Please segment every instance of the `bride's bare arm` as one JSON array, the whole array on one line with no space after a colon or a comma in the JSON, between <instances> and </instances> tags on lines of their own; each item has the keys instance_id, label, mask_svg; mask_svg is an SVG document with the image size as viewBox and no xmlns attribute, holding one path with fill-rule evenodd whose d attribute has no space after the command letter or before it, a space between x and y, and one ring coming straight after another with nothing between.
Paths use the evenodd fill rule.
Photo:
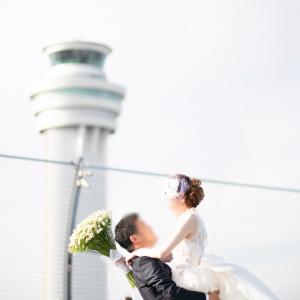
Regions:
<instances>
[{"instance_id":1,"label":"bride's bare arm","mask_svg":"<svg viewBox=\"0 0 300 300\"><path fill-rule=\"evenodd\" d=\"M185 238L192 233L195 232L198 225L198 221L196 215L192 214L187 216L180 225L173 233L164 243L162 246L153 249L137 250L133 252L128 256L126 258L127 265L131 265L132 259L138 256L145 256L162 259L166 258L177 245Z\"/></svg>"},{"instance_id":2,"label":"bride's bare arm","mask_svg":"<svg viewBox=\"0 0 300 300\"><path fill-rule=\"evenodd\" d=\"M162 261L167 262L171 262L173 260L173 256L171 251L168 255L162 258Z\"/></svg>"}]
</instances>

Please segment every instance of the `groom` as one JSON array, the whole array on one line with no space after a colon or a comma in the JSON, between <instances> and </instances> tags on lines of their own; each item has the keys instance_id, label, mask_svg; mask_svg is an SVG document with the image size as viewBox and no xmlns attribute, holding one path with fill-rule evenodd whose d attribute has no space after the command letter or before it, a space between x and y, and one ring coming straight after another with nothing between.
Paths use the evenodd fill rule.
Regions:
<instances>
[{"instance_id":1,"label":"groom","mask_svg":"<svg viewBox=\"0 0 300 300\"><path fill-rule=\"evenodd\" d=\"M172 272L170 267L160 260L148 257L138 257L133 260L132 268L135 281L140 292L144 300L220 300L218 295L216 292L208 295L203 293L191 291L178 287L172 279ZM115 238L118 243L129 252L144 248L152 248L157 239L150 226L141 220L137 214L133 213L120 220L115 229Z\"/></svg>"}]
</instances>

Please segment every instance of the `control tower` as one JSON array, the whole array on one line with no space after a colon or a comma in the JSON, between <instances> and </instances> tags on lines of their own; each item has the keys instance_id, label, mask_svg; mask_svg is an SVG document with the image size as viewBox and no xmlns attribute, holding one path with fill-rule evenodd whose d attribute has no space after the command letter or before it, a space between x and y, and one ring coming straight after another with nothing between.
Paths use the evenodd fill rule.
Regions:
<instances>
[{"instance_id":1,"label":"control tower","mask_svg":"<svg viewBox=\"0 0 300 300\"><path fill-rule=\"evenodd\" d=\"M30 89L33 111L36 118L38 131L44 133L46 140L46 160L71 161L76 163L82 156L85 163L105 165L106 159L106 143L108 135L116 130L116 119L120 112L121 102L125 94L124 88L106 81L106 76L102 69L106 56L111 52L110 48L104 45L90 42L72 41L47 46L44 50L51 60L51 66L46 79L32 85ZM47 164L46 168L45 187L46 191L45 195L44 288L43 292L44 300L67 300L67 282L66 272L67 268L66 249L68 233L68 215L71 199L65 195L66 183L62 181L58 174L66 174L66 166L55 164ZM75 257L72 278L72 299L104 299L108 296L105 267L101 267L98 258L91 255L83 254ZM98 209L106 208L105 199L93 191L81 206L84 206L84 212L88 214ZM70 177L74 176L74 169L70 170Z\"/></svg>"}]
</instances>

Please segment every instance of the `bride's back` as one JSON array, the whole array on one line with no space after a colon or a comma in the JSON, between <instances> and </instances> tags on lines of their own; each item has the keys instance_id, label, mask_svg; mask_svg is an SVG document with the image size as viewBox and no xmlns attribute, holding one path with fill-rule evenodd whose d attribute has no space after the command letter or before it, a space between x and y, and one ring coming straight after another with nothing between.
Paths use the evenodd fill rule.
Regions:
<instances>
[{"instance_id":1,"label":"bride's back","mask_svg":"<svg viewBox=\"0 0 300 300\"><path fill-rule=\"evenodd\" d=\"M176 248L172 251L176 267L179 268L184 268L198 266L201 262L201 258L204 254L204 248L206 247L207 239L207 235L204 223L203 222L197 212L195 208L190 208L183 213L179 218L183 218L188 214L193 214L197 217L198 223L197 229L195 234L190 238L186 238L179 243Z\"/></svg>"}]
</instances>

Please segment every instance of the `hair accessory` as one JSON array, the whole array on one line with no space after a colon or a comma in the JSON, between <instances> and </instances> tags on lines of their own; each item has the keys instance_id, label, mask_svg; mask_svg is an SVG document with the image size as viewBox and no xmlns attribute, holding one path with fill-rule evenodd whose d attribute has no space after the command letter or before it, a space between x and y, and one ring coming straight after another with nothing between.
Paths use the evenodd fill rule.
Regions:
<instances>
[{"instance_id":1,"label":"hair accessory","mask_svg":"<svg viewBox=\"0 0 300 300\"><path fill-rule=\"evenodd\" d=\"M166 197L170 199L175 200L182 198L188 189L190 188L190 186L186 178L180 174L174 174L165 179L162 180L160 187L160 192L161 196ZM184 198L181 202L185 202Z\"/></svg>"}]
</instances>

